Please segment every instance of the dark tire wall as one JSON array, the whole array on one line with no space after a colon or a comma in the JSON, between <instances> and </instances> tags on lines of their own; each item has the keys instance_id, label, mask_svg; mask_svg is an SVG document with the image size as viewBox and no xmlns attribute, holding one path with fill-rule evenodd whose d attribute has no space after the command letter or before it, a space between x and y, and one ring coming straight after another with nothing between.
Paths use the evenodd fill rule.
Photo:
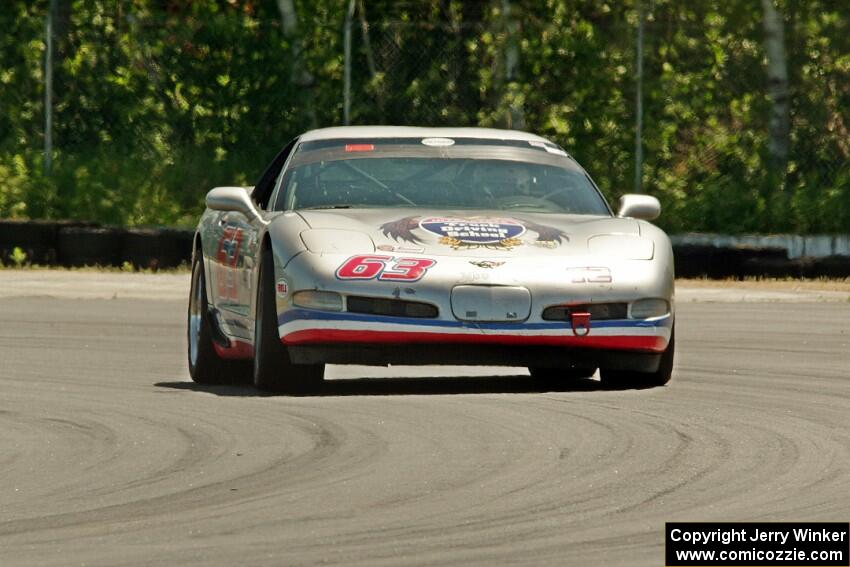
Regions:
<instances>
[{"instance_id":1,"label":"dark tire wall","mask_svg":"<svg viewBox=\"0 0 850 567\"><path fill-rule=\"evenodd\" d=\"M72 267L90 266L94 265L120 267L126 262L139 269L174 268L191 262L192 243L194 231L190 229L164 228L132 228L106 227L91 223L68 221L26 221L0 220L0 261L5 265L13 265L12 254L17 247L26 255L25 264Z\"/></svg>"},{"instance_id":2,"label":"dark tire wall","mask_svg":"<svg viewBox=\"0 0 850 567\"><path fill-rule=\"evenodd\" d=\"M76 267L96 265L111 266L118 266L122 264L121 255L125 233L123 229L105 228L79 228L60 229L57 241L57 256L61 265L68 267Z\"/></svg>"},{"instance_id":3,"label":"dark tire wall","mask_svg":"<svg viewBox=\"0 0 850 567\"><path fill-rule=\"evenodd\" d=\"M186 252L192 249L192 242L193 232L188 230L170 229L130 229L125 233L122 254L123 261L128 261L137 267L151 269L175 267L191 259Z\"/></svg>"},{"instance_id":4,"label":"dark tire wall","mask_svg":"<svg viewBox=\"0 0 850 567\"><path fill-rule=\"evenodd\" d=\"M20 248L26 255L26 262L41 265L54 265L58 263L58 235L60 230L94 225L85 223L66 221L24 221L6 220L0 222L0 260L5 264L12 263L11 257L15 248Z\"/></svg>"}]
</instances>

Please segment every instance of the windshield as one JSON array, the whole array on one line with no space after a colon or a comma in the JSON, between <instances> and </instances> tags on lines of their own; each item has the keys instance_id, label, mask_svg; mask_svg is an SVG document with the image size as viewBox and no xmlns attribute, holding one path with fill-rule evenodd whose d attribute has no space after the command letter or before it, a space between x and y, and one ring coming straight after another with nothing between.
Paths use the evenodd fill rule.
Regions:
<instances>
[{"instance_id":1,"label":"windshield","mask_svg":"<svg viewBox=\"0 0 850 567\"><path fill-rule=\"evenodd\" d=\"M551 143L479 139L413 138L407 139L334 140L301 143L294 153L275 200L274 210L330 208L404 207L413 208L480 209L602 215L610 215L608 207L585 173L563 150Z\"/></svg>"}]
</instances>

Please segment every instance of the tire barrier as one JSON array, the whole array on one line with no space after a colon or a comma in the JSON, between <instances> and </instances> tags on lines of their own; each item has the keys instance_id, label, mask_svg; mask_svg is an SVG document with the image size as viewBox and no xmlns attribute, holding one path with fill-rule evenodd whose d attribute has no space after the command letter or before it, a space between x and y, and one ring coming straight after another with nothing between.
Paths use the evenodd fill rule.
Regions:
<instances>
[{"instance_id":1,"label":"tire barrier","mask_svg":"<svg viewBox=\"0 0 850 567\"><path fill-rule=\"evenodd\" d=\"M122 262L129 262L136 268L148 269L173 268L190 261L192 245L193 230L167 229L130 229L125 232L121 254Z\"/></svg>"},{"instance_id":2,"label":"tire barrier","mask_svg":"<svg viewBox=\"0 0 850 567\"><path fill-rule=\"evenodd\" d=\"M172 268L184 264L188 267L190 267L192 256L195 231L191 229L163 228L161 235L161 246L160 267L165 268Z\"/></svg>"},{"instance_id":3,"label":"tire barrier","mask_svg":"<svg viewBox=\"0 0 850 567\"><path fill-rule=\"evenodd\" d=\"M10 264L14 262L12 257L15 248L19 248L26 256L27 261L40 264L50 264L55 263L56 259L55 245L57 228L55 223L40 221L27 222L23 221L5 221L0 224L0 259L5 264Z\"/></svg>"},{"instance_id":4,"label":"tire barrier","mask_svg":"<svg viewBox=\"0 0 850 567\"><path fill-rule=\"evenodd\" d=\"M73 221L49 221L37 220L31 221L9 220L0 220L0 260L4 265L15 264L13 257L16 248L20 250L19 254L23 254L24 263L43 265L53 265L57 263L57 242L59 230L64 228L97 226L93 223L89 223Z\"/></svg>"},{"instance_id":5,"label":"tire barrier","mask_svg":"<svg viewBox=\"0 0 850 567\"><path fill-rule=\"evenodd\" d=\"M164 269L177 267L191 262L193 230L173 228L117 228L76 221L34 221L0 220L0 261L5 265L15 265L14 252L18 247L17 260L27 264L77 266L95 265L121 267L128 261L135 269ZM850 278L850 236L816 236L804 237L792 235L764 236L681 235L672 237L677 277L737 278L752 277L819 277Z\"/></svg>"},{"instance_id":6,"label":"tire barrier","mask_svg":"<svg viewBox=\"0 0 850 567\"><path fill-rule=\"evenodd\" d=\"M95 223L75 221L42 221L0 220L0 263L5 266L18 264L51 266L56 265L68 267L99 266L122 267L127 261L136 269L148 269L173 268L190 262L194 231L190 229L160 228L133 228L105 227Z\"/></svg>"},{"instance_id":7,"label":"tire barrier","mask_svg":"<svg viewBox=\"0 0 850 567\"><path fill-rule=\"evenodd\" d=\"M692 278L701 277L720 279L725 278L770 277L815 278L819 277L840 278L850 278L850 255L838 254L789 257L789 249L777 247L757 247L733 244L716 246L703 244L687 244L674 241L673 248L675 260L676 277Z\"/></svg>"},{"instance_id":8,"label":"tire barrier","mask_svg":"<svg viewBox=\"0 0 850 567\"><path fill-rule=\"evenodd\" d=\"M121 266L123 262L121 255L123 241L126 231L122 229L97 227L75 227L59 229L57 243L57 259L59 264L68 267L99 266Z\"/></svg>"},{"instance_id":9,"label":"tire barrier","mask_svg":"<svg viewBox=\"0 0 850 567\"><path fill-rule=\"evenodd\" d=\"M767 275L771 272L779 269L794 270L784 250L771 248L759 249L749 248L717 247L701 245L686 245L674 245L675 268L677 277L694 277L727 278Z\"/></svg>"}]
</instances>

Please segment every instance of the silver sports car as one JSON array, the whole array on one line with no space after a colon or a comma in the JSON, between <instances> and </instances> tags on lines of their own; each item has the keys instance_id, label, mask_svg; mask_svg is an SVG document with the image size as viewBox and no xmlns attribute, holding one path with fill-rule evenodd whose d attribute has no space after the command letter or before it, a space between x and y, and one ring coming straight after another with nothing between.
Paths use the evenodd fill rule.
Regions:
<instances>
[{"instance_id":1,"label":"silver sports car","mask_svg":"<svg viewBox=\"0 0 850 567\"><path fill-rule=\"evenodd\" d=\"M251 377L259 389L305 392L322 381L324 364L449 364L527 366L535 379L548 380L588 377L599 369L602 382L619 388L664 385L671 377L674 352L673 256L668 236L649 222L661 213L657 199L643 195L625 195L615 215L587 173L563 148L541 137L523 132L476 128L348 127L309 131L282 148L253 189L220 186L209 192L195 238L188 320L188 358L192 379L202 383L219 383Z\"/></svg>"}]
</instances>

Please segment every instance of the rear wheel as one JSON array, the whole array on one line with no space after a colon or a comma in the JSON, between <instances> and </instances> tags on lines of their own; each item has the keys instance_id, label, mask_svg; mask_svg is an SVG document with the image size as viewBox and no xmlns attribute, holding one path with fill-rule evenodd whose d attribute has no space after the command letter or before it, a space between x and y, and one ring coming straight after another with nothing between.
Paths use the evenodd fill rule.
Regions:
<instances>
[{"instance_id":1,"label":"rear wheel","mask_svg":"<svg viewBox=\"0 0 850 567\"><path fill-rule=\"evenodd\" d=\"M213 342L213 329L207 301L203 257L201 252L197 250L193 264L187 322L188 362L190 376L194 382L204 384L223 384L249 381L251 374L251 361L221 359L216 351Z\"/></svg>"},{"instance_id":2,"label":"rear wheel","mask_svg":"<svg viewBox=\"0 0 850 567\"><path fill-rule=\"evenodd\" d=\"M307 393L319 387L323 379L324 365L297 365L292 363L287 350L280 340L278 329L278 317L275 298L275 280L272 251L267 249L263 251L259 277L254 339L255 352L254 361L254 384L258 389L288 393Z\"/></svg>"},{"instance_id":3,"label":"rear wheel","mask_svg":"<svg viewBox=\"0 0 850 567\"><path fill-rule=\"evenodd\" d=\"M670 341L662 356L658 369L654 372L649 373L606 369L602 369L600 373L602 383L609 387L617 389L650 388L664 385L668 383L672 376L675 348L675 326L671 331Z\"/></svg>"}]
</instances>

